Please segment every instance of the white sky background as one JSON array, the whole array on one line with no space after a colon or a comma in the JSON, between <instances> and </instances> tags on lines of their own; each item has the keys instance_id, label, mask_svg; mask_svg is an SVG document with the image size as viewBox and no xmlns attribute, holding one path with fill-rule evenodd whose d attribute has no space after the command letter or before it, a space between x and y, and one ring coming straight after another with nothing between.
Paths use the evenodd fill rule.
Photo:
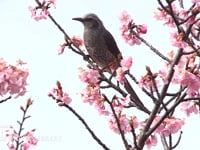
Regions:
<instances>
[{"instance_id":1,"label":"white sky background","mask_svg":"<svg viewBox=\"0 0 200 150\"><path fill-rule=\"evenodd\" d=\"M20 58L28 63L27 67L30 71L28 92L24 97L17 99L13 99L0 105L0 110L1 118L0 123L1 133L9 125L11 124L18 128L16 121L21 119L22 113L19 108L20 105L25 105L27 98L32 97L34 100L34 105L30 107L29 114L34 116L25 122L25 129L37 128L36 135L40 140L38 144L33 150L56 149L71 149L75 150L84 149L91 149L100 150L102 149L91 137L80 122L65 108L58 107L56 103L47 96L48 91L55 85L56 79L62 82L64 90L69 92L73 99L72 106L81 114L96 133L112 150L121 150L123 146L120 137L108 129L107 123L105 117L98 116L97 112L91 107L86 104L82 104L81 100L77 94L84 86L77 76L77 68L81 66L85 68L86 64L81 57L75 54L66 48L64 54L60 56L57 55L57 50L60 44L64 42L63 36L60 32L49 19L37 22L30 18L30 14L27 9L29 5L35 5L34 0L20 0L16 1L10 0L0 0L0 42L0 56L9 62L13 63ZM149 27L148 33L145 38L164 53L171 49L169 46L169 31L167 27L163 26L161 22L156 22L153 18L153 10L157 7L157 2L143 0L137 1L131 1L103 0L99 1L95 0L76 0L70 1L62 0L58 0L56 9L51 9L52 14L55 18L71 37L73 35L78 35L82 36L83 28L80 23L71 20L71 18L81 16L90 12L96 13L103 21L108 30L113 34L122 52L124 57L133 56L133 73L138 77L145 72L145 66L148 65L155 69L162 66L162 60L156 56L144 46L135 46L131 47L124 43L120 36L118 15L124 10L127 10L132 16L137 23L146 23ZM199 147L199 135L200 131L199 126L200 122L199 115L190 118L184 128L182 141L177 149L182 150L188 149L192 147ZM6 141L3 136L0 140L0 149L6 149ZM138 90L141 96L142 92ZM161 148L152 148L156 150ZM182 113L180 116L184 116Z\"/></svg>"}]
</instances>

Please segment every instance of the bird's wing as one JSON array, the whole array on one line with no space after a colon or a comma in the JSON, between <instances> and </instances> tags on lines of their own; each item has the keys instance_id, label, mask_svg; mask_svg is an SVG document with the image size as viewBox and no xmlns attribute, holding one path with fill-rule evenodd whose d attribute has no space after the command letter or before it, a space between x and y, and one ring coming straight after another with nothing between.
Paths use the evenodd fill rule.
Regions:
<instances>
[{"instance_id":1,"label":"bird's wing","mask_svg":"<svg viewBox=\"0 0 200 150\"><path fill-rule=\"evenodd\" d=\"M106 30L103 35L105 40L106 45L108 49L118 60L123 58L122 57L122 56L120 51L115 41L115 40L109 31Z\"/></svg>"}]
</instances>

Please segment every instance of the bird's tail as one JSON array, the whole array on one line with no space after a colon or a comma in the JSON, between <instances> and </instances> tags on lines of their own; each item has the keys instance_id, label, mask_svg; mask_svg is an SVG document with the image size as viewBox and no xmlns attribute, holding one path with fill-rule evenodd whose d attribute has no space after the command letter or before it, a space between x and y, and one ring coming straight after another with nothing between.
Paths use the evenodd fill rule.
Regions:
<instances>
[{"instance_id":1,"label":"bird's tail","mask_svg":"<svg viewBox=\"0 0 200 150\"><path fill-rule=\"evenodd\" d=\"M124 83L124 87L126 90L130 95L131 101L134 106L143 111L149 114L150 114L150 112L144 105L140 99L137 95L136 93L127 79L128 78L125 78Z\"/></svg>"}]
</instances>

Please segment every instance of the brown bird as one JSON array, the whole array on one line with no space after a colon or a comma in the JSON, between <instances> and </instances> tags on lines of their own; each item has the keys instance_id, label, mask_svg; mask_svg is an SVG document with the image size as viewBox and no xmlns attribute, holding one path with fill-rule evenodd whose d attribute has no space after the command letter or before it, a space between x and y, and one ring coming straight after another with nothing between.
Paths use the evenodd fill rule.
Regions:
<instances>
[{"instance_id":1,"label":"brown bird","mask_svg":"<svg viewBox=\"0 0 200 150\"><path fill-rule=\"evenodd\" d=\"M73 18L73 20L76 20L82 22L84 26L84 35L83 33L85 46L90 56L95 63L102 68L110 68L110 66L114 64L114 66L119 67L122 56L120 51L115 41L115 40L109 31L104 27L103 23L96 14L88 14L83 17ZM127 79L125 79L124 84L124 86L127 91L131 96L131 99L135 107L149 114L150 112L143 104L130 84Z\"/></svg>"}]
</instances>

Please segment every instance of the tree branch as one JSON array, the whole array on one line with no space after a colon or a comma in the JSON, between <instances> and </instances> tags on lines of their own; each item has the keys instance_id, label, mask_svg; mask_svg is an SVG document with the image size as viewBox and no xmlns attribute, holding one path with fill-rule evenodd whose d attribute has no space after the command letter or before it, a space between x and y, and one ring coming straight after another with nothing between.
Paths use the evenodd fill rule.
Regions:
<instances>
[{"instance_id":1,"label":"tree branch","mask_svg":"<svg viewBox=\"0 0 200 150\"><path fill-rule=\"evenodd\" d=\"M86 122L73 108L68 105L62 105L65 107L68 109L69 109L69 111L73 113L85 127L91 135L96 142L100 145L101 145L104 150L111 150L99 139L91 129Z\"/></svg>"}]
</instances>

